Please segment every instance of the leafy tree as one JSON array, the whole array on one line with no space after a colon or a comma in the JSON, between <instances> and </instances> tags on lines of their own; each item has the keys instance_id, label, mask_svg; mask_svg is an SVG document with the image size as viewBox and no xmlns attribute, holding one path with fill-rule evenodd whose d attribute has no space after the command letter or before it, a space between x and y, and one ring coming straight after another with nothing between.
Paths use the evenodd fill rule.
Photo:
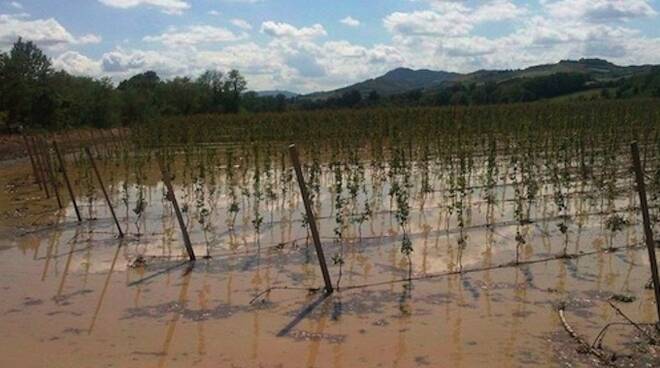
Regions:
<instances>
[{"instance_id":1,"label":"leafy tree","mask_svg":"<svg viewBox=\"0 0 660 368\"><path fill-rule=\"evenodd\" d=\"M196 82L201 90L201 110L204 112L219 112L223 111L222 105L224 98L224 74L220 71L212 70L208 70L199 76Z\"/></svg>"},{"instance_id":2,"label":"leafy tree","mask_svg":"<svg viewBox=\"0 0 660 368\"><path fill-rule=\"evenodd\" d=\"M48 78L52 71L51 63L48 57L32 42L24 42L20 37L14 44L9 54L3 54L0 58L0 85L2 109L7 111L8 125L24 124L31 125L51 125L55 104L52 92L48 87Z\"/></svg>"},{"instance_id":3,"label":"leafy tree","mask_svg":"<svg viewBox=\"0 0 660 368\"><path fill-rule=\"evenodd\" d=\"M160 108L156 99L156 91L160 83L160 78L155 71L148 71L136 75L120 83L117 89L121 92L122 100L122 116L125 123L132 122L142 122L159 115Z\"/></svg>"},{"instance_id":4,"label":"leafy tree","mask_svg":"<svg viewBox=\"0 0 660 368\"><path fill-rule=\"evenodd\" d=\"M224 90L226 98L226 111L231 112L238 112L240 108L241 97L242 93L246 90L247 84L245 78L241 75L239 71L234 69L229 72L226 80L224 84Z\"/></svg>"}]
</instances>

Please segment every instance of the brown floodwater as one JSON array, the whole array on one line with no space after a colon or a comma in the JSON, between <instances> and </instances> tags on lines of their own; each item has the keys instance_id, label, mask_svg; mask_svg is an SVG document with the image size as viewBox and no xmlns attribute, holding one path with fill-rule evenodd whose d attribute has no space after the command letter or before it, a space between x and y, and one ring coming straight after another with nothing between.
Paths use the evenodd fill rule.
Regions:
<instances>
[{"instance_id":1,"label":"brown floodwater","mask_svg":"<svg viewBox=\"0 0 660 368\"><path fill-rule=\"evenodd\" d=\"M572 225L567 238L559 231L549 209L536 206L531 217L541 219L520 229L526 235L520 258L530 263L514 266L517 226L502 219L511 218L512 207L505 200L496 206L496 226L484 227L486 205L475 199L469 206L469 220L464 231L468 242L459 261L455 220L439 204L443 197L433 197L413 206L409 231L414 249L410 262L400 253L401 234L387 203L382 203L369 223L346 225L343 243L334 240L331 196L322 195L319 225L326 258L342 253L343 265L330 264L331 279L340 286L330 296L314 290L324 285L313 248L301 223L302 204L294 196L262 205L263 224L258 234L251 224L254 206L246 202L231 229L225 210L214 211L205 229L191 216L187 221L198 261L186 262L179 229L168 203L162 200L163 186L152 173L145 197L149 204L137 223L132 208L121 203L120 179L110 180L111 191L126 238L119 240L109 213L98 190L93 200L78 197L83 219L79 224L64 188L60 188L66 208L58 211L54 198L48 199L31 180L29 162L17 161L2 163L0 206L0 367L271 367L514 367L599 366L595 356L578 352L576 342L564 331L556 308L566 304L566 318L578 335L591 342L606 323L623 321L607 303L615 293L634 297L633 302L616 304L633 320L646 324L655 320L653 292L644 288L650 276L646 249L641 247L642 231L635 212L623 211L632 224L611 237L594 207L576 196L570 207L585 209ZM606 349L636 358L616 363L637 366L658 366L658 356L641 350L634 328L618 324L610 329L603 342ZM176 196L194 202L191 188L178 188ZM620 209L636 198L627 192L616 200ZM557 259L566 241L575 258ZM229 200L219 195L218 206L223 209ZM84 193L83 183L75 188Z\"/></svg>"}]
</instances>

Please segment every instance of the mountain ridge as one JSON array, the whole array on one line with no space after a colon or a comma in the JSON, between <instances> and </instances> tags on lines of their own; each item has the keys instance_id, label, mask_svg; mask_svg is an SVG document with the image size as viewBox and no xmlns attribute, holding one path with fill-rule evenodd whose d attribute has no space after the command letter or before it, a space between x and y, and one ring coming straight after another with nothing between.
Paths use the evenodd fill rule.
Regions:
<instances>
[{"instance_id":1,"label":"mountain ridge","mask_svg":"<svg viewBox=\"0 0 660 368\"><path fill-rule=\"evenodd\" d=\"M490 70L483 69L468 73L462 73L424 69L413 69L405 67L399 67L389 71L380 76L333 90L316 92L300 95L299 98L306 100L324 100L340 96L344 93L357 90L364 98L374 91L381 96L390 96L418 90L426 91L457 83L468 83L483 84L489 82L499 83L518 78L530 78L561 73L576 73L587 74L595 80L601 81L614 80L632 76L650 71L655 65L637 65L621 66L604 59L592 58L583 58L576 60L565 59L555 63L541 64L519 69Z\"/></svg>"}]
</instances>

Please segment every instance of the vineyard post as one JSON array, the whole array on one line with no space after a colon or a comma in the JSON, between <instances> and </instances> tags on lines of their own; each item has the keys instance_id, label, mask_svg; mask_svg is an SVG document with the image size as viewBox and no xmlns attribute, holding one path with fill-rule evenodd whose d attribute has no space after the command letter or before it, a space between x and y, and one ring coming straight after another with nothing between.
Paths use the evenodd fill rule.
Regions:
<instances>
[{"instance_id":1,"label":"vineyard post","mask_svg":"<svg viewBox=\"0 0 660 368\"><path fill-rule=\"evenodd\" d=\"M44 156L45 164L48 176L57 200L58 208L62 209L63 207L60 195L57 181L56 176L54 172L52 163L51 159L51 155L46 141L42 140L40 146Z\"/></svg>"},{"instance_id":2,"label":"vineyard post","mask_svg":"<svg viewBox=\"0 0 660 368\"><path fill-rule=\"evenodd\" d=\"M658 274L658 270L655 249L655 244L651 227L649 212L644 179L644 174L640 160L639 148L637 142L632 142L631 147L634 170L636 175L637 189L639 195L642 214L646 245L648 250L655 296L656 306L658 317L658 322L660 327L660 278Z\"/></svg>"},{"instance_id":3,"label":"vineyard post","mask_svg":"<svg viewBox=\"0 0 660 368\"><path fill-rule=\"evenodd\" d=\"M26 136L24 132L22 134L27 151L27 152L29 156L35 179L41 189L41 182L40 177L38 172L33 154L32 149Z\"/></svg>"},{"instance_id":4,"label":"vineyard post","mask_svg":"<svg viewBox=\"0 0 660 368\"><path fill-rule=\"evenodd\" d=\"M291 144L289 147L289 152L295 171L305 209L310 231L312 235L317 255L321 269L325 285L325 289L327 293L332 293L333 289L321 243L319 234L309 198L302 170L300 164L299 156L295 144Z\"/></svg>"},{"instance_id":5,"label":"vineyard post","mask_svg":"<svg viewBox=\"0 0 660 368\"><path fill-rule=\"evenodd\" d=\"M41 180L42 188L46 194L46 198L50 198L50 194L47 187L45 169L43 162L43 158L38 149L37 148L38 146L33 136L30 137L32 146L34 150L37 166Z\"/></svg>"},{"instance_id":6,"label":"vineyard post","mask_svg":"<svg viewBox=\"0 0 660 368\"><path fill-rule=\"evenodd\" d=\"M190 261L195 261L196 259L187 230L185 224L184 220L179 207L171 182L171 177L169 173L166 169L164 164L161 160L163 159L159 157L158 161L162 175L164 183L166 187L168 192L167 197L172 204L181 230L184 242L185 247L189 257Z\"/></svg>"},{"instance_id":7,"label":"vineyard post","mask_svg":"<svg viewBox=\"0 0 660 368\"><path fill-rule=\"evenodd\" d=\"M77 204L75 197L66 169L64 160L63 160L56 141L53 141L53 146L60 165L61 170L66 183L67 189L71 198L78 221L81 222L82 220Z\"/></svg>"},{"instance_id":8,"label":"vineyard post","mask_svg":"<svg viewBox=\"0 0 660 368\"><path fill-rule=\"evenodd\" d=\"M124 234L117 218L110 199L105 188L102 178L94 160L89 147L85 147L84 149L90 161L106 201L119 233L119 238L123 238Z\"/></svg>"}]
</instances>

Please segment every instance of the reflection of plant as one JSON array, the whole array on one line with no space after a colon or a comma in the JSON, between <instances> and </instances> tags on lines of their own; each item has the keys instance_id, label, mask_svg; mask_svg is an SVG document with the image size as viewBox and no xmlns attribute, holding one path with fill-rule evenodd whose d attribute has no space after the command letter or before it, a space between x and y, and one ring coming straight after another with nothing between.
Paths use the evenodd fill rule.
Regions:
<instances>
[{"instance_id":1,"label":"reflection of plant","mask_svg":"<svg viewBox=\"0 0 660 368\"><path fill-rule=\"evenodd\" d=\"M553 199L559 216L561 220L561 222L557 224L558 229L564 236L564 243L562 255L565 258L568 254L568 227L567 222L569 217L568 212L567 200L565 192L563 189L569 185L570 181L570 176L568 172L568 164L565 158L563 170L560 171L558 165L555 161L552 170ZM562 142L562 149L566 151L565 142Z\"/></svg>"},{"instance_id":2,"label":"reflection of plant","mask_svg":"<svg viewBox=\"0 0 660 368\"><path fill-rule=\"evenodd\" d=\"M621 232L625 227L629 225L629 221L622 216L617 214L614 214L607 218L605 224L606 228L610 233L608 239L608 244L609 242L608 248L613 249L613 240L617 232Z\"/></svg>"},{"instance_id":3,"label":"reflection of plant","mask_svg":"<svg viewBox=\"0 0 660 368\"><path fill-rule=\"evenodd\" d=\"M132 212L136 215L135 223L137 230L137 235L140 236L141 234L140 223L144 212L146 208L147 203L145 199L145 189L143 185L136 185L137 195Z\"/></svg>"}]
</instances>

